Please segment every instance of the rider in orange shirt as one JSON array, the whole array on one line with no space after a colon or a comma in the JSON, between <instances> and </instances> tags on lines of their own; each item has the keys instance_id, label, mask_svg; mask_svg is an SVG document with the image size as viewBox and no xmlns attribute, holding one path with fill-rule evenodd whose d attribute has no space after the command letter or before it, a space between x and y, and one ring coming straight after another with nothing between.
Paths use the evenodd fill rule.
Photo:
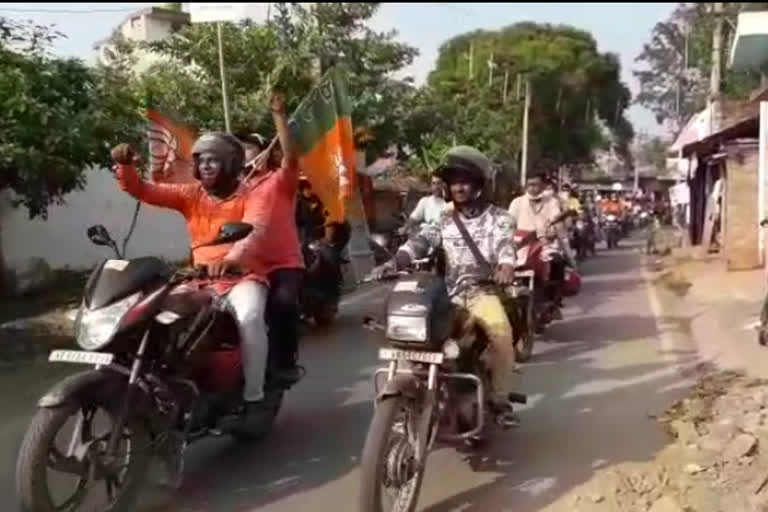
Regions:
<instances>
[{"instance_id":1,"label":"rider in orange shirt","mask_svg":"<svg viewBox=\"0 0 768 512\"><path fill-rule=\"evenodd\" d=\"M624 206L621 200L619 199L617 194L614 193L610 195L610 199L604 200L602 203L601 208L604 215L615 215L620 218L624 212Z\"/></svg>"},{"instance_id":2,"label":"rider in orange shirt","mask_svg":"<svg viewBox=\"0 0 768 512\"><path fill-rule=\"evenodd\" d=\"M204 265L216 291L226 295L238 322L243 351L244 392L245 412L241 427L256 435L255 428L268 423L263 421L264 415L274 415L272 399L263 392L268 352L267 330L264 317L268 294L267 276L272 268L264 257L268 237L276 235L271 229L277 191L283 180L275 176L273 193L265 193L261 185L241 182L246 161L243 145L236 137L225 133L215 132L202 135L193 146L195 184L160 184L144 181L138 176L134 163L134 151L125 143L113 149L112 154L121 188L143 202L177 211L185 217L192 248L215 238L221 226L228 222L248 222L255 228L246 238L237 243L197 248L192 252L195 265ZM291 167L297 164L283 109L275 107L282 104L282 100L273 99L273 116L280 141L285 153L282 166ZM280 176L292 177L297 171L287 171Z\"/></svg>"}]
</instances>

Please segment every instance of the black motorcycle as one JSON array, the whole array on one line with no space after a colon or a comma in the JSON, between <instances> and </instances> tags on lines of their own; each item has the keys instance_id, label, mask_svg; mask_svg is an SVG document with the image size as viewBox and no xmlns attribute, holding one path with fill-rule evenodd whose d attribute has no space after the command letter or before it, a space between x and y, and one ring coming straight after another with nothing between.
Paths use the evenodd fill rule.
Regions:
<instances>
[{"instance_id":1,"label":"black motorcycle","mask_svg":"<svg viewBox=\"0 0 768 512\"><path fill-rule=\"evenodd\" d=\"M604 227L607 249L613 249L618 247L620 239L622 235L622 230L619 218L613 214L607 214L604 218Z\"/></svg>"},{"instance_id":2,"label":"black motorcycle","mask_svg":"<svg viewBox=\"0 0 768 512\"><path fill-rule=\"evenodd\" d=\"M49 361L90 365L95 368L72 375L59 382L38 401L38 409L28 428L18 455L16 485L23 512L49 512L53 510L82 510L90 491L100 486L105 501L92 511L135 510L138 492L152 456L162 459L171 488L180 486L186 445L207 436L228 434L239 440L257 440L269 434L286 390L294 383L276 381L267 368L264 424L245 432L241 423L243 380L239 336L236 322L224 298L204 286L181 286L196 281L206 284L205 269L173 271L157 257L130 259L111 259L100 263L90 276L75 323L75 341L84 350L56 350L51 353ZM231 243L245 238L253 228L250 224L234 223L223 225L217 237L205 246ZM64 473L73 482L71 494L52 496L49 478L53 472ZM88 230L93 244L115 246L105 228L98 226ZM69 437L64 444L59 441L62 435Z\"/></svg>"},{"instance_id":3,"label":"black motorcycle","mask_svg":"<svg viewBox=\"0 0 768 512\"><path fill-rule=\"evenodd\" d=\"M344 247L340 247L325 241L314 241L303 246L306 271L300 294L300 301L302 314L305 319L312 318L317 326L327 326L333 323L337 313L342 291L343 276L342 265L349 262L343 257Z\"/></svg>"},{"instance_id":4,"label":"black motorcycle","mask_svg":"<svg viewBox=\"0 0 768 512\"><path fill-rule=\"evenodd\" d=\"M375 372L376 393L375 412L368 430L361 461L361 488L358 509L362 512L413 512L416 508L429 454L435 441L476 443L482 439L488 424L488 417L498 418L485 401L490 384L490 374L482 356L488 344L488 338L481 327L470 322L459 322L464 327L455 332L456 312L442 277L421 268L412 274L400 273L387 302L386 322L382 324L373 318L366 319L366 327L385 333L388 347L379 349L379 358L388 364ZM510 401L526 403L525 395L511 394ZM379 388L379 376L387 377ZM471 276L463 276L457 283L457 288L462 280ZM427 263L416 262L417 268ZM510 425L499 423L503 428Z\"/></svg>"}]
</instances>

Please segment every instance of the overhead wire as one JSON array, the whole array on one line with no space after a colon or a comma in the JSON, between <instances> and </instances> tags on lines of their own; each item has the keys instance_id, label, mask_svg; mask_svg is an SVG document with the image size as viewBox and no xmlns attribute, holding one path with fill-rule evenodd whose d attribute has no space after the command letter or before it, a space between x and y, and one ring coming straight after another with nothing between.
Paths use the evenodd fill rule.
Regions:
<instances>
[{"instance_id":1,"label":"overhead wire","mask_svg":"<svg viewBox=\"0 0 768 512\"><path fill-rule=\"evenodd\" d=\"M5 12L25 14L83 14L106 13L125 13L135 11L136 9L129 8L111 9L85 9L81 10L65 9L53 9L37 8L39 9L32 8L28 9L24 8L10 8L0 7L0 12Z\"/></svg>"}]
</instances>

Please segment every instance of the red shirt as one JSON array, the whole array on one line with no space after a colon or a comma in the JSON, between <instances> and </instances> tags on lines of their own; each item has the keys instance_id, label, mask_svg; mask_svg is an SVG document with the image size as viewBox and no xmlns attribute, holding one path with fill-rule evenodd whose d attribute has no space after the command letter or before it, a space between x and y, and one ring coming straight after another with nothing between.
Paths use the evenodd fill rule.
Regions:
<instances>
[{"instance_id":1,"label":"red shirt","mask_svg":"<svg viewBox=\"0 0 768 512\"><path fill-rule=\"evenodd\" d=\"M299 174L297 169L284 167L256 178L248 185L254 192L259 199L264 201L264 205L259 208L270 211L270 219L263 242L256 247L252 248L254 252L253 257L259 259L267 273L282 269L303 269L304 265L295 218Z\"/></svg>"}]
</instances>

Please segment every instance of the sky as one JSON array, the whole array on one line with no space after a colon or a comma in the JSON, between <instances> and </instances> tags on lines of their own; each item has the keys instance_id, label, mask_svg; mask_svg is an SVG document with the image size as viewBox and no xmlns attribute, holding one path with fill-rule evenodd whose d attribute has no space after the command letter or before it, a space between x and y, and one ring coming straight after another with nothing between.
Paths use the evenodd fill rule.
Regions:
<instances>
[{"instance_id":1,"label":"sky","mask_svg":"<svg viewBox=\"0 0 768 512\"><path fill-rule=\"evenodd\" d=\"M569 24L592 33L596 40L600 51L609 51L619 54L622 66L622 77L634 94L639 88L631 72L636 66L634 60L647 40L654 25L663 20L673 11L676 3L475 3L384 3L371 23L374 28L383 30L396 29L400 39L419 49L420 55L406 71L421 84L434 65L440 44L453 36L475 29L496 29L521 21L527 21ZM68 37L59 41L54 51L60 55L75 56L87 59L93 56L92 44L103 38L133 10L153 5L149 3L0 3L0 16L31 19L42 24L53 24ZM630 109L629 117L638 132L661 133L662 129L656 123L651 113L637 104Z\"/></svg>"}]
</instances>

